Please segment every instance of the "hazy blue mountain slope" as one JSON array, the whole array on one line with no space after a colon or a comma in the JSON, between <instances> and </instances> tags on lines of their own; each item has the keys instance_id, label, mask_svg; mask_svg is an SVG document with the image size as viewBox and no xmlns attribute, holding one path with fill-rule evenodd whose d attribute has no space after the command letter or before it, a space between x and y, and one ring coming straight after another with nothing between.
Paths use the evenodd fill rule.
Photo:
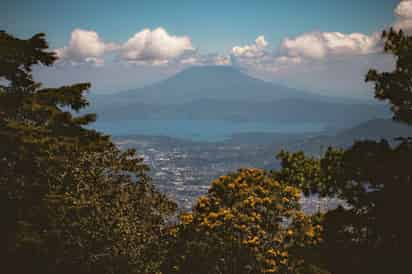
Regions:
<instances>
[{"instance_id":1,"label":"hazy blue mountain slope","mask_svg":"<svg viewBox=\"0 0 412 274\"><path fill-rule=\"evenodd\" d=\"M195 119L240 121L291 122L324 122L329 127L339 128L348 127L370 119L388 117L388 111L381 105L336 98L330 98L285 87L253 78L232 67L220 66L206 66L202 67L191 67L164 81L139 89L121 92L113 95L91 96L92 105L89 111L97 112L100 120L127 120L150 119Z\"/></svg>"},{"instance_id":2,"label":"hazy blue mountain slope","mask_svg":"<svg viewBox=\"0 0 412 274\"><path fill-rule=\"evenodd\" d=\"M129 102L137 100L141 102L156 104L169 104L186 103L195 100L204 99L227 100L246 100L261 101L274 100L288 98L302 98L311 97L311 94L260 80L249 76L232 67L224 66L203 66L201 67L192 67L183 71L168 79L142 88L117 93L116 97L120 99L127 99Z\"/></svg>"},{"instance_id":3,"label":"hazy blue mountain slope","mask_svg":"<svg viewBox=\"0 0 412 274\"><path fill-rule=\"evenodd\" d=\"M362 123L354 127L340 131L335 136L320 136L306 139L300 143L295 144L293 150L302 150L307 152L316 154L330 146L344 148L350 146L354 141L369 140L379 140L384 139L394 143L397 137L405 137L412 136L412 127L387 119L374 119Z\"/></svg>"},{"instance_id":4,"label":"hazy blue mountain slope","mask_svg":"<svg viewBox=\"0 0 412 274\"><path fill-rule=\"evenodd\" d=\"M364 104L351 104L304 100L300 99L286 99L275 101L264 102L234 101L228 101L207 100L205 99L183 104L160 105L139 103L135 103L119 106L115 104L108 106L93 109L99 116L99 120L112 120L165 119L223 120L242 122L250 121L275 122L323 122L329 127L341 128L355 125L369 119L385 117L389 117L388 113L382 105Z\"/></svg>"}]
</instances>

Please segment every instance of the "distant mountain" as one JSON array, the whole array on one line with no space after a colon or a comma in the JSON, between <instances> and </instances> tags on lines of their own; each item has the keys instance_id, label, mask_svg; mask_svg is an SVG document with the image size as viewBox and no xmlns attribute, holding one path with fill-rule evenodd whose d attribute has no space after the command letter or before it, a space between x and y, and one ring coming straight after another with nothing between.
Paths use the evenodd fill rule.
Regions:
<instances>
[{"instance_id":1,"label":"distant mountain","mask_svg":"<svg viewBox=\"0 0 412 274\"><path fill-rule=\"evenodd\" d=\"M187 119L194 120L225 120L237 122L252 122L256 121L265 122L299 123L304 122L324 123L330 129L336 129L354 126L366 120L384 117L388 117L388 112L382 105L366 104L351 104L299 99L283 99L275 101L261 102L257 102L242 100L216 100L204 99L181 104L174 104L166 105L139 103L132 103L123 105L115 103L91 110L98 113L99 120L114 121L148 119L171 120L183 120Z\"/></svg>"},{"instance_id":2,"label":"distant mountain","mask_svg":"<svg viewBox=\"0 0 412 274\"><path fill-rule=\"evenodd\" d=\"M354 127L339 131L336 135L330 136L319 136L306 139L305 141L295 145L293 149L296 150L302 150L307 152L316 154L320 152L320 150L325 149L330 146L345 148L351 145L356 141L369 140L374 140L378 141L382 139L388 140L390 142L395 142L395 139L399 137L407 137L412 136L412 127L389 119L374 119L362 123Z\"/></svg>"},{"instance_id":3,"label":"distant mountain","mask_svg":"<svg viewBox=\"0 0 412 274\"><path fill-rule=\"evenodd\" d=\"M113 95L91 96L92 107L88 110L95 112L99 115L99 120L175 119L194 119L242 121L289 122L321 122L332 128L340 128L349 127L364 121L375 118L388 117L388 112L384 106L377 104L373 104L338 98L330 98L278 85L253 78L232 67L224 66L205 66L189 68L168 79L146 87L122 92Z\"/></svg>"},{"instance_id":4,"label":"distant mountain","mask_svg":"<svg viewBox=\"0 0 412 274\"><path fill-rule=\"evenodd\" d=\"M280 99L293 98L304 98L311 97L311 94L260 80L249 76L243 73L237 69L229 66L195 66L182 71L174 76L158 83L146 87L119 93L116 95L125 98L138 100L141 102L153 104L180 104L202 99L223 100L234 100L271 101Z\"/></svg>"}]
</instances>

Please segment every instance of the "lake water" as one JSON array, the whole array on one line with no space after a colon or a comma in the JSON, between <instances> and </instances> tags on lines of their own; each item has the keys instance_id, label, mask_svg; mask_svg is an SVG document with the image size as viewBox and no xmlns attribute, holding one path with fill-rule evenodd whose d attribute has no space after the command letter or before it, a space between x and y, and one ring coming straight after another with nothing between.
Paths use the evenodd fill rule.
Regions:
<instances>
[{"instance_id":1,"label":"lake water","mask_svg":"<svg viewBox=\"0 0 412 274\"><path fill-rule=\"evenodd\" d=\"M161 136L165 136L182 139L198 141L218 142L230 138L233 134L253 132L272 133L302 133L319 132L324 130L324 124L316 123L281 123L259 122L236 122L217 120L129 120L125 121L109 121L111 122L99 121L90 126L97 130L113 136L142 135Z\"/></svg>"}]
</instances>

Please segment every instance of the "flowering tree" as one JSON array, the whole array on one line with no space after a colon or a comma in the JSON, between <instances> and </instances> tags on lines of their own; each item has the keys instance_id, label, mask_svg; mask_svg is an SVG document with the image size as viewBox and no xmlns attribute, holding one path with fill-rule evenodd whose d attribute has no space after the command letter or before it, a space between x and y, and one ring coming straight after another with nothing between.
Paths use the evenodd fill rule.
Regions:
<instances>
[{"instance_id":1,"label":"flowering tree","mask_svg":"<svg viewBox=\"0 0 412 274\"><path fill-rule=\"evenodd\" d=\"M302 258L296 251L303 247L310 246L316 244L321 240L319 236L322 229L319 224L320 216L312 217L306 216L300 209L299 201L301 193L299 189L278 181L265 171L257 169L241 169L236 173L221 177L213 182L208 194L199 198L193 212L184 214L180 216L181 223L170 232L174 235L174 242L169 255L169 259L164 266L164 273L297 273L305 265Z\"/></svg>"}]
</instances>

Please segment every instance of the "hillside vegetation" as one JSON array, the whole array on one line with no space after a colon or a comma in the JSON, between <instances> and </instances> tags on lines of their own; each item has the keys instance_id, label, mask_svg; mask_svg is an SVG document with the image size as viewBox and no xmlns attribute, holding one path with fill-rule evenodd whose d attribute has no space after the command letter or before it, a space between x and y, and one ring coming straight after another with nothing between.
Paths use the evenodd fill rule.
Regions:
<instances>
[{"instance_id":1,"label":"hillside vegetation","mask_svg":"<svg viewBox=\"0 0 412 274\"><path fill-rule=\"evenodd\" d=\"M91 84L82 83L54 88L44 88L32 78L32 67L36 65L52 66L56 59L55 54L49 51L44 35L39 33L28 39L18 39L5 32L0 32L0 213L2 217L0 232L2 267L5 273L78 274L172 273L191 274L329 273L338 274L359 273L366 274L409 273L412 223L408 215L411 206L408 202L412 193L412 141L409 129L381 120L375 120L352 130L338 133L339 138L358 136L360 140L341 149L329 147L320 157L307 156L302 152L281 151L278 155L282 167L277 170L245 168L218 178L212 182L207 194L199 198L191 212L177 212L175 203L155 188L147 174L148 168L134 150L121 151L113 144L111 137L87 128L97 117L83 111L88 104L85 94ZM408 126L412 125L412 38L392 29L381 36L387 52L397 59L395 71L389 72L369 71L365 81L374 83L376 99L389 103L395 120ZM344 206L311 215L302 212L300 198L313 194L343 200ZM368 140L377 125L405 134L396 140ZM252 78L249 86L262 85ZM339 145L331 139L329 145ZM300 114L304 110L292 109ZM221 73L237 74L232 71ZM385 134L382 138L393 137Z\"/></svg>"}]
</instances>

